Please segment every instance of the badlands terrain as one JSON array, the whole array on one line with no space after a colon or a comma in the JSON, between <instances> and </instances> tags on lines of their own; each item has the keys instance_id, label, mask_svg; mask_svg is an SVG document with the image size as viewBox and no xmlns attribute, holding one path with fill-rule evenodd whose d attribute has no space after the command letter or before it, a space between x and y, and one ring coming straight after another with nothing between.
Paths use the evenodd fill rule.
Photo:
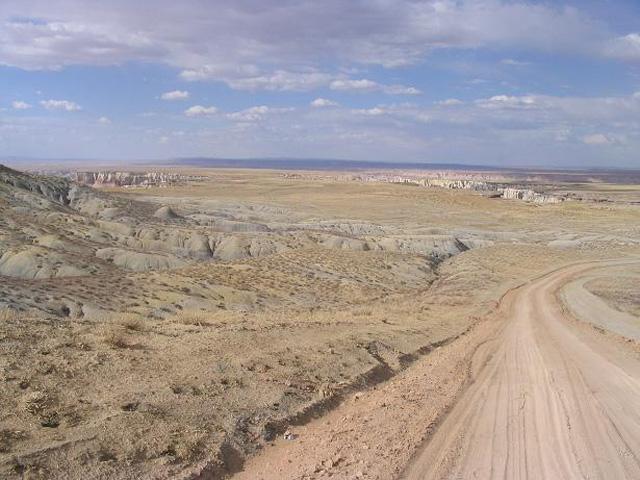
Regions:
<instances>
[{"instance_id":1,"label":"badlands terrain","mask_svg":"<svg viewBox=\"0 0 640 480\"><path fill-rule=\"evenodd\" d=\"M59 172L58 176L24 173L0 165L0 478L108 479L171 478L198 479L427 478L640 478L640 190L637 173L619 176L442 172L427 175L413 172L294 172L181 167L131 172Z\"/></svg>"}]
</instances>

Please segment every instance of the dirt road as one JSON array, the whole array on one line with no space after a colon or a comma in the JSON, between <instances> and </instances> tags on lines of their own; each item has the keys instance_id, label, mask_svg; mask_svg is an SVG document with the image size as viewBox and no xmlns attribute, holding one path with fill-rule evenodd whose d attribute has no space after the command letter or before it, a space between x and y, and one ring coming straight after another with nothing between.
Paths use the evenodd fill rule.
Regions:
<instances>
[{"instance_id":1,"label":"dirt road","mask_svg":"<svg viewBox=\"0 0 640 480\"><path fill-rule=\"evenodd\" d=\"M640 479L640 363L637 356L606 342L567 317L557 297L558 288L602 265L593 264L569 267L532 282L505 295L500 308L508 319L499 333L480 347L474 359L473 381L433 436L416 456L401 478L406 480L435 479Z\"/></svg>"},{"instance_id":2,"label":"dirt road","mask_svg":"<svg viewBox=\"0 0 640 480\"><path fill-rule=\"evenodd\" d=\"M603 335L590 325L591 318L576 322L559 299L559 292L586 277L611 273L617 262L595 262L563 268L508 292L493 313L464 336L442 348L438 348L379 388L366 390L323 417L293 429L299 437L294 441L281 440L250 460L233 480L369 479L375 480L508 479L640 479L640 356L635 347L614 335ZM581 293L586 289L576 289L566 301L584 303ZM599 318L598 329L607 325L607 318Z\"/></svg>"}]
</instances>

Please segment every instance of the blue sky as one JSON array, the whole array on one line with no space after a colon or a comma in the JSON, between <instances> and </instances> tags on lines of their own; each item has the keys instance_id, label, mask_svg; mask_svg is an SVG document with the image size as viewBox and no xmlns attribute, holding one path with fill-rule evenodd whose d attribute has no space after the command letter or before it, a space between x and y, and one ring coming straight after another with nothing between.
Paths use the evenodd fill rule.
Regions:
<instances>
[{"instance_id":1,"label":"blue sky","mask_svg":"<svg viewBox=\"0 0 640 480\"><path fill-rule=\"evenodd\" d=\"M370 0L366 1L176 0L137 1L113 0L4 0L0 4L0 157L87 158L120 161L194 156L239 157L271 156L563 167L640 167L640 1L591 0L576 2Z\"/></svg>"}]
</instances>

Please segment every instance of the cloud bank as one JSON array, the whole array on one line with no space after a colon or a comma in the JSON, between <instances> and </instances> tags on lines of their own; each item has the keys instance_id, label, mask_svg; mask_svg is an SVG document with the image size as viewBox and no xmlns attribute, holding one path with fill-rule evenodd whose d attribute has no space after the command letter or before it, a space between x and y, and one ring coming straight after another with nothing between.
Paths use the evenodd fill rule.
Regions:
<instances>
[{"instance_id":1,"label":"cloud bank","mask_svg":"<svg viewBox=\"0 0 640 480\"><path fill-rule=\"evenodd\" d=\"M0 63L25 69L58 69L74 65L120 65L132 61L163 63L179 69L183 79L195 81L223 81L232 88L244 90L309 90L328 85L335 89L376 89L390 94L409 95L419 93L414 87L398 85L380 86L367 79L350 78L339 70L343 67L374 65L392 68L423 62L434 50L488 48L563 53L614 58L631 62L640 61L640 30L618 35L596 20L575 8L542 3L491 0L461 1L446 0L432 1L401 0L372 2L368 0L308 2L264 0L221 0L216 2L157 0L151 9L141 2L68 0L53 3L40 0L4 0L0 6Z\"/></svg>"}]
</instances>

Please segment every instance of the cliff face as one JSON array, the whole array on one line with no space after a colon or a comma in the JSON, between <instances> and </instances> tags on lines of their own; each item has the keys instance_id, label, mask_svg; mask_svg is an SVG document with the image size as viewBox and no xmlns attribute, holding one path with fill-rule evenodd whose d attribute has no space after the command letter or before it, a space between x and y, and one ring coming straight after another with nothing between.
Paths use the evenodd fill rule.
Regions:
<instances>
[{"instance_id":1,"label":"cliff face","mask_svg":"<svg viewBox=\"0 0 640 480\"><path fill-rule=\"evenodd\" d=\"M452 189L460 189L482 191L493 191L497 189L496 185L482 181L473 180L457 179L449 180L451 179L426 179L422 181L424 186L433 187L438 187Z\"/></svg>"},{"instance_id":2,"label":"cliff face","mask_svg":"<svg viewBox=\"0 0 640 480\"><path fill-rule=\"evenodd\" d=\"M172 173L154 171L150 172L103 171L96 171L94 172L76 172L73 179L76 183L95 187L118 186L116 187L129 186L163 186L176 184L188 180L192 180L200 178Z\"/></svg>"},{"instance_id":3,"label":"cliff face","mask_svg":"<svg viewBox=\"0 0 640 480\"><path fill-rule=\"evenodd\" d=\"M566 197L537 192L530 189L504 186L504 184L479 180L467 179L427 178L415 176L406 176L373 175L366 177L365 181L374 181L409 184L421 186L430 188L434 187L438 188L472 190L483 192L496 192L496 196L507 199L516 200L539 204L553 204L560 203L566 200Z\"/></svg>"},{"instance_id":4,"label":"cliff face","mask_svg":"<svg viewBox=\"0 0 640 480\"><path fill-rule=\"evenodd\" d=\"M477 180L463 179L430 178L407 176L393 176L381 175L379 176L370 176L360 180L367 181L376 181L394 183L412 184L427 187L436 187L450 189L461 189L483 191L493 191L498 189L496 184L486 182Z\"/></svg>"},{"instance_id":5,"label":"cliff face","mask_svg":"<svg viewBox=\"0 0 640 480\"><path fill-rule=\"evenodd\" d=\"M547 194L540 193L527 189L520 189L508 187L503 189L502 198L508 199L512 199L541 204L552 204L559 203L565 200L564 198Z\"/></svg>"},{"instance_id":6,"label":"cliff face","mask_svg":"<svg viewBox=\"0 0 640 480\"><path fill-rule=\"evenodd\" d=\"M501 198L524 201L539 204L552 204L559 203L565 200L566 198L538 192L530 189L513 187L506 187L498 183L467 179L425 178L409 176L393 176L382 175L368 177L365 181L376 181L409 184L432 188L433 187L451 189L458 189L471 190L485 192L496 192Z\"/></svg>"}]
</instances>

